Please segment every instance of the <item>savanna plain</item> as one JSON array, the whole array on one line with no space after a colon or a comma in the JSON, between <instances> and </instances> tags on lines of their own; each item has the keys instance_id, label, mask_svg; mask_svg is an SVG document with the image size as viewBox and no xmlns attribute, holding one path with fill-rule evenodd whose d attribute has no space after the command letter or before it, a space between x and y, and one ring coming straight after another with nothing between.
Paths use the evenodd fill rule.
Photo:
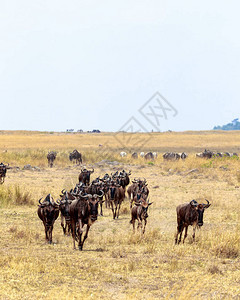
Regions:
<instances>
[{"instance_id":1,"label":"savanna plain","mask_svg":"<svg viewBox=\"0 0 240 300\"><path fill-rule=\"evenodd\" d=\"M0 161L10 165L5 181L0 188L0 299L7 299L183 299L240 299L240 162L238 158L218 158L210 159L196 158L195 154L207 148L214 151L240 152L240 133L216 131L200 132L133 134L116 136L112 133L90 134L44 132L0 131ZM82 166L95 169L91 179L123 169L132 172L131 178L146 178L150 192L150 201L154 203L149 208L149 216L144 236L139 232L133 233L130 217L129 199L125 199L120 211L119 219L113 220L111 211L103 206L103 214L92 226L82 251L73 250L72 236L64 236L60 224L60 218L55 222L53 232L53 244L49 245L45 242L44 227L37 215L38 199L50 193L56 201L62 189L70 190L78 181L78 176ZM194 199L208 199L212 205L204 212L204 225L196 233L196 241L192 239L192 229L190 226L185 244L175 245L174 240L177 226L176 217L176 206ZM166 151L187 152L189 157L184 161L163 161L162 154ZM135 159L131 158L131 152L136 151L157 151L158 157L153 161L146 161L142 158ZM68 158L70 152L76 149L83 154L83 165L77 166L71 163ZM49 150L57 150L57 157L52 168L48 167L46 156ZM134 147L137 141L146 139L140 150ZM120 157L120 151L127 151L127 157ZM124 147L127 139L128 144Z\"/></svg>"}]
</instances>

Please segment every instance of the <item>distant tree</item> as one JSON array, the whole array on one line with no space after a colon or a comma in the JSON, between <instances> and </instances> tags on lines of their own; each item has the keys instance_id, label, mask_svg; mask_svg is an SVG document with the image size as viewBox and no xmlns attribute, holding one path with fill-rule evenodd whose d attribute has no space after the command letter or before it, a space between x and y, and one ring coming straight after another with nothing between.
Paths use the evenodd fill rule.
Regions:
<instances>
[{"instance_id":1,"label":"distant tree","mask_svg":"<svg viewBox=\"0 0 240 300\"><path fill-rule=\"evenodd\" d=\"M239 123L238 119L234 119L232 122L222 126L218 126L220 125L214 127L213 130L240 130L240 121Z\"/></svg>"}]
</instances>

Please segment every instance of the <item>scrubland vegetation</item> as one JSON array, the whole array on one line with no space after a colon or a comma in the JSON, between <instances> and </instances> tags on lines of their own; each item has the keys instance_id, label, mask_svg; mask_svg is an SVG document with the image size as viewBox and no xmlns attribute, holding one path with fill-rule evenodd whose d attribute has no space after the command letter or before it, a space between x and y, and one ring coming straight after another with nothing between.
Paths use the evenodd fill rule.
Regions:
<instances>
[{"instance_id":1,"label":"scrubland vegetation","mask_svg":"<svg viewBox=\"0 0 240 300\"><path fill-rule=\"evenodd\" d=\"M238 158L220 158L207 160L195 157L195 153L205 149L235 152L240 153L240 135L236 132L165 133L161 134L154 133L148 144L143 147L143 151L158 151L158 158L152 162L145 161L141 158L134 160L129 156L121 158L118 153L123 150L118 144L112 134L60 134L21 132L1 132L0 137L0 160L10 165L4 184L0 186L0 264L1 268L0 285L0 299L148 299L240 299L240 162ZM76 148L82 153L84 165L94 167L95 171L92 178L119 170L132 170L132 177L145 177L149 184L151 205L145 235L133 234L130 219L129 201L125 200L118 220L112 220L112 212L104 207L103 214L91 228L82 252L73 249L71 236L63 236L59 218L55 223L53 233L53 245L45 244L43 224L36 215L38 199L51 193L56 200L62 188L69 189L75 186L81 167L73 165L68 159L69 152ZM176 206L197 198L207 198L212 204L204 213L204 226L196 232L196 243L191 239L192 229L190 226L185 244L175 245L174 240L176 229ZM163 162L161 153L168 150L189 152L189 156L186 161ZM58 154L53 169L48 168L46 156L49 150L56 150ZM108 141L112 148L104 156L100 144L105 145ZM22 169L27 163L39 168L27 170ZM113 165L107 161L117 161Z\"/></svg>"}]
</instances>

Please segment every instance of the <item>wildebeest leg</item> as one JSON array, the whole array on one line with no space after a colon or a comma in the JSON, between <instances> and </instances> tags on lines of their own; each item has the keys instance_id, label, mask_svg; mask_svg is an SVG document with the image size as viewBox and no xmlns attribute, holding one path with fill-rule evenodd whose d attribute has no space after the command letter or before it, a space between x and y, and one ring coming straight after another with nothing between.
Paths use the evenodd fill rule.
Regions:
<instances>
[{"instance_id":1,"label":"wildebeest leg","mask_svg":"<svg viewBox=\"0 0 240 300\"><path fill-rule=\"evenodd\" d=\"M182 236L183 230L184 230L184 226L183 225L180 232L179 241L178 239L178 244L180 244Z\"/></svg>"},{"instance_id":2,"label":"wildebeest leg","mask_svg":"<svg viewBox=\"0 0 240 300\"><path fill-rule=\"evenodd\" d=\"M146 223L147 225L147 221L148 220L144 219L144 224L142 232L143 235L145 233Z\"/></svg>"},{"instance_id":3,"label":"wildebeest leg","mask_svg":"<svg viewBox=\"0 0 240 300\"><path fill-rule=\"evenodd\" d=\"M103 216L102 205L102 200L100 200L99 204L100 202L100 215Z\"/></svg>"},{"instance_id":4,"label":"wildebeest leg","mask_svg":"<svg viewBox=\"0 0 240 300\"><path fill-rule=\"evenodd\" d=\"M179 222L178 221L177 231L175 239L175 244L179 243L177 244L179 244L181 240L181 235L183 228L183 224L182 224ZM180 235L179 241L178 242L178 237L179 233Z\"/></svg>"},{"instance_id":5,"label":"wildebeest leg","mask_svg":"<svg viewBox=\"0 0 240 300\"><path fill-rule=\"evenodd\" d=\"M119 217L119 213L122 201L119 201L118 206L117 219Z\"/></svg>"},{"instance_id":6,"label":"wildebeest leg","mask_svg":"<svg viewBox=\"0 0 240 300\"><path fill-rule=\"evenodd\" d=\"M185 234L183 240L183 244L187 236L188 226L186 226L185 229Z\"/></svg>"},{"instance_id":7,"label":"wildebeest leg","mask_svg":"<svg viewBox=\"0 0 240 300\"><path fill-rule=\"evenodd\" d=\"M83 227L84 225L81 219L78 220L79 224L79 239L78 246L79 250L83 250L82 249L83 244L82 241Z\"/></svg>"},{"instance_id":8,"label":"wildebeest leg","mask_svg":"<svg viewBox=\"0 0 240 300\"><path fill-rule=\"evenodd\" d=\"M72 231L73 245L73 249L76 249L75 243L76 237L76 224L74 220L72 220L71 223Z\"/></svg>"},{"instance_id":9,"label":"wildebeest leg","mask_svg":"<svg viewBox=\"0 0 240 300\"><path fill-rule=\"evenodd\" d=\"M193 238L194 243L195 241L195 233L197 225L195 225L197 224L193 225L193 237L192 235Z\"/></svg>"},{"instance_id":10,"label":"wildebeest leg","mask_svg":"<svg viewBox=\"0 0 240 300\"><path fill-rule=\"evenodd\" d=\"M61 213L61 225L63 230L64 236L66 233L66 229L64 225L64 217Z\"/></svg>"},{"instance_id":11,"label":"wildebeest leg","mask_svg":"<svg viewBox=\"0 0 240 300\"><path fill-rule=\"evenodd\" d=\"M87 238L88 236L89 228L90 230L90 225L87 225L86 233L85 234L81 245L81 249L78 250L82 250L84 242Z\"/></svg>"},{"instance_id":12,"label":"wildebeest leg","mask_svg":"<svg viewBox=\"0 0 240 300\"><path fill-rule=\"evenodd\" d=\"M45 237L47 243L49 241L48 232L49 228L45 225Z\"/></svg>"},{"instance_id":13,"label":"wildebeest leg","mask_svg":"<svg viewBox=\"0 0 240 300\"><path fill-rule=\"evenodd\" d=\"M49 244L52 244L52 238L53 224L49 229Z\"/></svg>"},{"instance_id":14,"label":"wildebeest leg","mask_svg":"<svg viewBox=\"0 0 240 300\"><path fill-rule=\"evenodd\" d=\"M113 206L113 202L114 201L110 200L110 203L113 215L113 219L115 219L114 210Z\"/></svg>"},{"instance_id":15,"label":"wildebeest leg","mask_svg":"<svg viewBox=\"0 0 240 300\"><path fill-rule=\"evenodd\" d=\"M118 205L118 201L114 201L114 207L115 205L114 210L114 220L116 218Z\"/></svg>"}]
</instances>

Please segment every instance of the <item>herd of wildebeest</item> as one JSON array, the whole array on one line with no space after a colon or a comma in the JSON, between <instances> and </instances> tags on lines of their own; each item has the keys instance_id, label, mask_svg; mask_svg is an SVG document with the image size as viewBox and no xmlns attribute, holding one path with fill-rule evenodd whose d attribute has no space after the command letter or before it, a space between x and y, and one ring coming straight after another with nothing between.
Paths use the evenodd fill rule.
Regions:
<instances>
[{"instance_id":1,"label":"herd of wildebeest","mask_svg":"<svg viewBox=\"0 0 240 300\"><path fill-rule=\"evenodd\" d=\"M51 244L53 227L55 221L61 214L61 224L64 234L72 235L74 250L77 241L79 250L82 250L84 242L87 238L90 227L97 219L99 215L103 217L103 204L105 201L105 209L112 209L113 219L119 218L121 205L125 198L127 193L130 207L131 223L135 233L135 222L137 221L142 234L144 234L147 222L148 214L148 207L153 203L149 201L149 190L147 182L145 178L135 178L130 180L131 171L127 172L124 170L113 173L100 176L91 181L91 176L94 172L94 168L90 170L83 167L79 175L78 182L70 191L62 190L59 198L55 202L50 193L44 199L40 198L37 212L44 225L46 241ZM175 244L181 243L182 234L185 228L183 244L187 236L188 225L193 226L193 241L195 237L196 228L203 226L203 215L205 210L211 205L206 198L200 203L195 200L182 204L177 207L177 232L175 238ZM205 158L238 156L237 153L216 153L206 149L201 153L196 154L197 157ZM181 153L167 152L163 154L164 160L172 160L187 159L187 153ZM69 154L70 161L75 161L78 165L82 164L82 154L75 150ZM0 165L0 173L1 183L3 183L9 166L2 163ZM58 152L50 151L47 156L49 167L52 167ZM141 151L140 156L146 159L155 159L158 154L150 152L145 154ZM86 230L83 238L83 229L86 224ZM119 153L123 157L125 152Z\"/></svg>"}]
</instances>

